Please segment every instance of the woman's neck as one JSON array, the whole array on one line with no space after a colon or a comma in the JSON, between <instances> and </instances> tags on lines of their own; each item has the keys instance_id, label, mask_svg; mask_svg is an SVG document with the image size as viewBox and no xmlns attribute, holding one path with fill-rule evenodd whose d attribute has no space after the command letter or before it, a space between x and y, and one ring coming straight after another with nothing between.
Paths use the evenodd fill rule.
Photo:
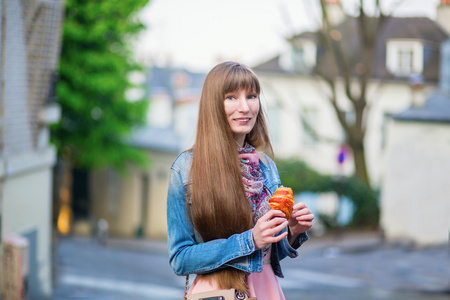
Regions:
<instances>
[{"instance_id":1,"label":"woman's neck","mask_svg":"<svg viewBox=\"0 0 450 300\"><path fill-rule=\"evenodd\" d=\"M235 141L237 148L243 148L245 145L245 140L241 142L239 142L235 140Z\"/></svg>"},{"instance_id":2,"label":"woman's neck","mask_svg":"<svg viewBox=\"0 0 450 300\"><path fill-rule=\"evenodd\" d=\"M241 148L245 146L245 135L243 136L234 136L234 139L238 148Z\"/></svg>"}]
</instances>

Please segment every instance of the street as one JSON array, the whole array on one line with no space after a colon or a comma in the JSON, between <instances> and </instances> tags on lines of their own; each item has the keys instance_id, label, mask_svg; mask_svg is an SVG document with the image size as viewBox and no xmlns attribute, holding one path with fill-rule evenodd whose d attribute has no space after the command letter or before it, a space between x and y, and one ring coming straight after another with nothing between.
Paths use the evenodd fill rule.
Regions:
<instances>
[{"instance_id":1,"label":"street","mask_svg":"<svg viewBox=\"0 0 450 300\"><path fill-rule=\"evenodd\" d=\"M285 259L282 263L285 278L279 280L287 300L308 299L388 299L397 300L410 299L439 300L450 299L450 252L447 246L418 249L408 246L384 245L376 236L350 235L342 239L313 238L300 248L301 252L300 257L293 259ZM165 242L161 241L110 239L106 246L99 245L96 241L86 238L65 237L59 238L55 250L54 268L55 282L53 299L57 300L77 298L86 299L164 299L171 300L182 299L185 278L174 275L168 263L167 246Z\"/></svg>"}]
</instances>

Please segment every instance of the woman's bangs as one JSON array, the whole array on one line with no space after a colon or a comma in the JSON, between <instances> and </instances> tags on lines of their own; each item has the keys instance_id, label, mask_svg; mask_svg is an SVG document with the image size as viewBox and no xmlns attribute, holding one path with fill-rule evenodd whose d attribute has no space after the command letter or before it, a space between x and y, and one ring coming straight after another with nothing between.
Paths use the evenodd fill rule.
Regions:
<instances>
[{"instance_id":1,"label":"woman's bangs","mask_svg":"<svg viewBox=\"0 0 450 300\"><path fill-rule=\"evenodd\" d=\"M234 68L230 71L228 75L225 79L224 88L224 95L228 93L238 91L239 89L243 89L247 91L255 91L259 96L260 92L260 87L259 82L255 74L249 70L240 66Z\"/></svg>"}]
</instances>

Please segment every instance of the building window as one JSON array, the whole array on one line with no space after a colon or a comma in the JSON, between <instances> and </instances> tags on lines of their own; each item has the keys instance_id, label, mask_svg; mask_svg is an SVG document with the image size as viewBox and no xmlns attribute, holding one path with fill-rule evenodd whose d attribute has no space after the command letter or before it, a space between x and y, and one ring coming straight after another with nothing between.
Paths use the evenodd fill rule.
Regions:
<instances>
[{"instance_id":1,"label":"building window","mask_svg":"<svg viewBox=\"0 0 450 300\"><path fill-rule=\"evenodd\" d=\"M402 77L411 75L412 74L421 74L423 70L424 52L424 47L421 41L415 40L391 40L387 42L386 66L388 71L393 75Z\"/></svg>"},{"instance_id":2,"label":"building window","mask_svg":"<svg viewBox=\"0 0 450 300\"><path fill-rule=\"evenodd\" d=\"M297 70L301 71L306 69L305 55L305 51L303 47L301 48L294 48L292 52L292 58L294 69Z\"/></svg>"},{"instance_id":3,"label":"building window","mask_svg":"<svg viewBox=\"0 0 450 300\"><path fill-rule=\"evenodd\" d=\"M413 73L414 68L413 63L413 49L409 48L405 48L403 49L399 49L398 54L398 65L397 70L398 70L400 74L408 75Z\"/></svg>"},{"instance_id":4,"label":"building window","mask_svg":"<svg viewBox=\"0 0 450 300\"><path fill-rule=\"evenodd\" d=\"M300 39L292 42L288 51L281 55L279 63L281 67L287 71L293 71L302 72L306 73L313 69L316 64L317 54L317 45L313 41L306 39Z\"/></svg>"},{"instance_id":5,"label":"building window","mask_svg":"<svg viewBox=\"0 0 450 300\"><path fill-rule=\"evenodd\" d=\"M304 108L302 112L302 121L304 130L303 133L303 144L306 146L314 146L317 142L317 133L318 135L317 129L318 113L317 109L312 107L307 107L309 108Z\"/></svg>"}]
</instances>

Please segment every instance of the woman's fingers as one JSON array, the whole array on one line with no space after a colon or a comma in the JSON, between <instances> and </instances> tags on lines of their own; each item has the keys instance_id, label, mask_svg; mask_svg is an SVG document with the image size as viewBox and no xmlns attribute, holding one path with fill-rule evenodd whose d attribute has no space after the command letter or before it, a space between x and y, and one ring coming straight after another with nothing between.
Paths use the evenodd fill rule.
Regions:
<instances>
[{"instance_id":1,"label":"woman's fingers","mask_svg":"<svg viewBox=\"0 0 450 300\"><path fill-rule=\"evenodd\" d=\"M314 219L314 215L312 213L308 213L308 214L297 216L296 219L298 221L312 221Z\"/></svg>"},{"instance_id":2,"label":"woman's fingers","mask_svg":"<svg viewBox=\"0 0 450 300\"><path fill-rule=\"evenodd\" d=\"M270 210L269 212L264 215L264 216L259 219L263 221L268 221L276 217L279 217L284 218L285 216L285 215L282 211L278 210Z\"/></svg>"},{"instance_id":3,"label":"woman's fingers","mask_svg":"<svg viewBox=\"0 0 450 300\"><path fill-rule=\"evenodd\" d=\"M268 231L262 235L259 235L255 234L255 229L254 231L254 236L255 246L257 250L265 248L271 244L279 241L286 237L289 233L287 231L277 236L272 235L267 233ZM272 231L277 233L287 226L287 222L279 225L278 227L282 228L281 229L277 228L271 229L274 230Z\"/></svg>"},{"instance_id":4,"label":"woman's fingers","mask_svg":"<svg viewBox=\"0 0 450 300\"><path fill-rule=\"evenodd\" d=\"M278 236L273 237L282 230L288 225L288 221L284 218L285 214L283 212L276 210L271 210L258 220L253 230L253 238L257 249L261 249L266 247L272 243L278 242L285 237L287 233L284 233Z\"/></svg>"},{"instance_id":5,"label":"woman's fingers","mask_svg":"<svg viewBox=\"0 0 450 300\"><path fill-rule=\"evenodd\" d=\"M288 224L288 222L285 218L283 222L278 225L274 226L276 227L271 227L271 229L267 230L267 234L268 236L272 236L283 230Z\"/></svg>"},{"instance_id":6,"label":"woman's fingers","mask_svg":"<svg viewBox=\"0 0 450 300\"><path fill-rule=\"evenodd\" d=\"M277 236L272 236L274 237L269 238L270 242L269 244L275 243L280 241L288 235L288 232L287 231Z\"/></svg>"},{"instance_id":7,"label":"woman's fingers","mask_svg":"<svg viewBox=\"0 0 450 300\"><path fill-rule=\"evenodd\" d=\"M308 214L298 216L295 218L298 224L302 226L309 227L309 228L312 227L312 221L314 220L314 216L312 213L308 213Z\"/></svg>"},{"instance_id":8,"label":"woman's fingers","mask_svg":"<svg viewBox=\"0 0 450 300\"><path fill-rule=\"evenodd\" d=\"M267 228L272 228L279 225L280 224L287 222L286 218L278 217L276 217L264 223L264 226Z\"/></svg>"},{"instance_id":9,"label":"woman's fingers","mask_svg":"<svg viewBox=\"0 0 450 300\"><path fill-rule=\"evenodd\" d=\"M300 203L294 205L293 212L293 213L289 222L290 230L292 234L297 235L308 230L312 227L312 223L314 219L314 215L308 208L304 203L300 202Z\"/></svg>"},{"instance_id":10,"label":"woman's fingers","mask_svg":"<svg viewBox=\"0 0 450 300\"><path fill-rule=\"evenodd\" d=\"M300 202L298 203L293 206L293 210L299 211L300 210L304 208L307 208L306 204L302 202Z\"/></svg>"},{"instance_id":11,"label":"woman's fingers","mask_svg":"<svg viewBox=\"0 0 450 300\"><path fill-rule=\"evenodd\" d=\"M301 209L293 212L292 217L298 219L300 217L305 216L309 216L306 218L314 218L314 216L310 210L306 207L305 207Z\"/></svg>"}]
</instances>

